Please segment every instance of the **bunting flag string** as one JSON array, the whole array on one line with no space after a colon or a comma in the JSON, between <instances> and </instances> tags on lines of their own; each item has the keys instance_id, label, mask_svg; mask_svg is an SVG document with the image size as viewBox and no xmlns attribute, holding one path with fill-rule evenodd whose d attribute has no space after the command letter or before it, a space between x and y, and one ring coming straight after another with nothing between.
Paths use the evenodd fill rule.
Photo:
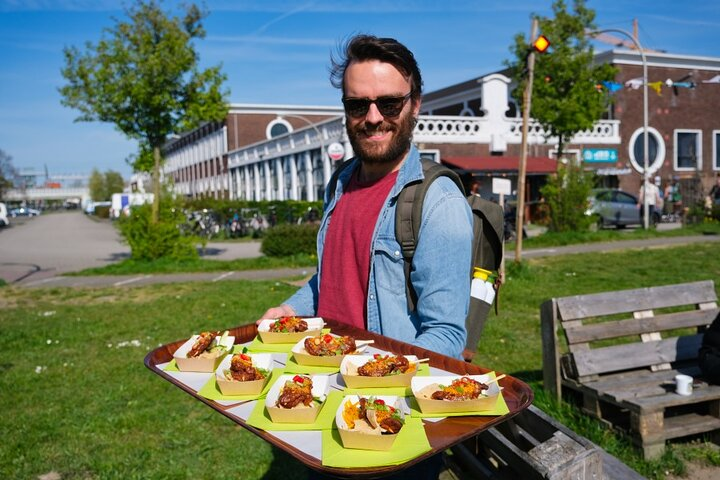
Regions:
<instances>
[{"instance_id":1,"label":"bunting flag string","mask_svg":"<svg viewBox=\"0 0 720 480\"><path fill-rule=\"evenodd\" d=\"M658 81L648 82L647 86L654 90L661 97L663 87L672 88L675 95L678 95L678 88L682 88L695 89L699 83L684 80L690 76L686 76L678 81L673 81L671 78L664 81ZM641 88L644 82L642 77L638 77L626 81L624 84L612 81L603 81L595 87L600 91L604 90L611 94L615 93L623 88L637 90ZM709 79L700 81L704 84L720 84L720 75L716 75Z\"/></svg>"}]
</instances>

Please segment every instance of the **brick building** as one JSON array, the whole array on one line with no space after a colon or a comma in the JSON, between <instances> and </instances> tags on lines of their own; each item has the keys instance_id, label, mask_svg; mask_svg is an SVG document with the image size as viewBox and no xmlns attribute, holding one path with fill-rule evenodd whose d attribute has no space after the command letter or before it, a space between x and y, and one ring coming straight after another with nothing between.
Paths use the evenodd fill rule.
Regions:
<instances>
[{"instance_id":1,"label":"brick building","mask_svg":"<svg viewBox=\"0 0 720 480\"><path fill-rule=\"evenodd\" d=\"M165 149L165 175L173 178L178 192L191 197L206 196L240 199L320 199L333 167L327 151L331 146L347 159L353 153L345 135L341 107L286 106L280 105L232 105L226 121L216 124L208 124L173 141ZM720 167L720 58L646 52L650 90L648 95L649 171L652 177L660 177L664 185L668 178L677 177L690 198L698 197L709 189ZM519 103L510 96L511 80L500 71L425 94L419 122L414 133L414 140L424 154L461 172L478 177L506 177L516 184L522 125ZM621 188L636 193L642 180L643 135L642 59L638 52L627 50L611 50L596 55L596 61L611 63L618 68L612 103L605 116L591 130L578 133L566 148L564 161L576 161L597 172L601 185ZM529 126L529 146L527 200L536 199L547 175L556 170L556 139L546 137L542 127L531 119ZM489 196L491 181L482 182L483 193Z\"/></svg>"}]
</instances>

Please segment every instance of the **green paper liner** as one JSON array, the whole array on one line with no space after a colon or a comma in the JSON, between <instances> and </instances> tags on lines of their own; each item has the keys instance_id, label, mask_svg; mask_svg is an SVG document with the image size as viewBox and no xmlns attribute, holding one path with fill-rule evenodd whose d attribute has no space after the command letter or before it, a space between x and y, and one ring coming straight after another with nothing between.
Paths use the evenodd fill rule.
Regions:
<instances>
[{"instance_id":1,"label":"green paper liner","mask_svg":"<svg viewBox=\"0 0 720 480\"><path fill-rule=\"evenodd\" d=\"M257 334L247 347L250 352L260 352L283 353L289 353L292 349L297 343L297 342L285 344L284 343L266 344L262 341L258 335ZM331 332L329 331L331 330L326 328L321 330L323 334Z\"/></svg>"},{"instance_id":2,"label":"green paper liner","mask_svg":"<svg viewBox=\"0 0 720 480\"><path fill-rule=\"evenodd\" d=\"M164 371L173 372L180 372L179 368L177 366L175 359L173 358L163 369Z\"/></svg>"},{"instance_id":3,"label":"green paper liner","mask_svg":"<svg viewBox=\"0 0 720 480\"><path fill-rule=\"evenodd\" d=\"M403 397L412 397L413 393L411 387L383 387L361 388L345 388L344 391L345 395L358 394L364 394L365 396L372 395L391 395ZM429 364L423 363L418 366L418 371L416 375L421 376L430 376Z\"/></svg>"},{"instance_id":4,"label":"green paper liner","mask_svg":"<svg viewBox=\"0 0 720 480\"><path fill-rule=\"evenodd\" d=\"M322 462L324 466L344 468L376 467L398 465L411 460L432 450L423 425L422 420L406 417L406 422L390 450L384 451L375 451L344 448L337 428L322 431Z\"/></svg>"},{"instance_id":5,"label":"green paper liner","mask_svg":"<svg viewBox=\"0 0 720 480\"><path fill-rule=\"evenodd\" d=\"M306 424L282 423L276 423L272 422L263 400L258 401L247 420L247 424L266 431L292 431L315 430L327 430L332 428L336 413L344 397L344 393L338 390L334 390L329 393L316 418L315 422Z\"/></svg>"},{"instance_id":6,"label":"green paper liner","mask_svg":"<svg viewBox=\"0 0 720 480\"><path fill-rule=\"evenodd\" d=\"M332 367L302 365L298 363L293 355L289 353L284 370L287 373L302 373L309 374L313 373L324 374L331 374L339 372L340 366Z\"/></svg>"},{"instance_id":7,"label":"green paper liner","mask_svg":"<svg viewBox=\"0 0 720 480\"><path fill-rule=\"evenodd\" d=\"M272 384L283 374L283 370L280 368L274 368L260 395L223 395L217 383L215 374L213 373L211 377L197 393L205 398L212 400L233 401L247 401L254 400L265 397Z\"/></svg>"}]
</instances>

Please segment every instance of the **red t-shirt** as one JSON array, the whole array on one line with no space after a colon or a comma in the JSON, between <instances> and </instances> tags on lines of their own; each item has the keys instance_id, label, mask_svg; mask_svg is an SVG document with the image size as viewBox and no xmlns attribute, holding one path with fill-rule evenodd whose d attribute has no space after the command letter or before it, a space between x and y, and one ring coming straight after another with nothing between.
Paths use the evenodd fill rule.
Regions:
<instances>
[{"instance_id":1,"label":"red t-shirt","mask_svg":"<svg viewBox=\"0 0 720 480\"><path fill-rule=\"evenodd\" d=\"M371 256L371 243L378 216L395 182L397 175L397 170L372 183L362 183L357 180L357 171L353 174L347 189L340 198L332 214L325 240L322 261L322 271L319 295L318 316L330 318L360 328L366 329L366 306Z\"/></svg>"}]
</instances>

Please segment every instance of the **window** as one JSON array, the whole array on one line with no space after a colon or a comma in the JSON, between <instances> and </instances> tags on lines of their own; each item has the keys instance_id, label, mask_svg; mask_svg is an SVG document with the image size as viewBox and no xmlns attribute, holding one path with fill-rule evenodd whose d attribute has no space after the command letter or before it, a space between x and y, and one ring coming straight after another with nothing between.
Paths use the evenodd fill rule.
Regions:
<instances>
[{"instance_id":1,"label":"window","mask_svg":"<svg viewBox=\"0 0 720 480\"><path fill-rule=\"evenodd\" d=\"M651 175L661 167L664 160L666 151L664 142L659 132L652 127L648 127L648 170ZM630 161L635 170L642 173L644 170L644 130L641 126L632 135L628 144Z\"/></svg>"},{"instance_id":2,"label":"window","mask_svg":"<svg viewBox=\"0 0 720 480\"><path fill-rule=\"evenodd\" d=\"M675 150L674 167L677 170L700 170L702 166L701 130L675 130L674 135Z\"/></svg>"},{"instance_id":3,"label":"window","mask_svg":"<svg viewBox=\"0 0 720 480\"><path fill-rule=\"evenodd\" d=\"M713 130L713 170L720 171L720 130Z\"/></svg>"},{"instance_id":4,"label":"window","mask_svg":"<svg viewBox=\"0 0 720 480\"><path fill-rule=\"evenodd\" d=\"M282 118L276 118L269 123L266 128L266 138L270 139L292 132L293 128L291 124L286 120Z\"/></svg>"}]
</instances>

